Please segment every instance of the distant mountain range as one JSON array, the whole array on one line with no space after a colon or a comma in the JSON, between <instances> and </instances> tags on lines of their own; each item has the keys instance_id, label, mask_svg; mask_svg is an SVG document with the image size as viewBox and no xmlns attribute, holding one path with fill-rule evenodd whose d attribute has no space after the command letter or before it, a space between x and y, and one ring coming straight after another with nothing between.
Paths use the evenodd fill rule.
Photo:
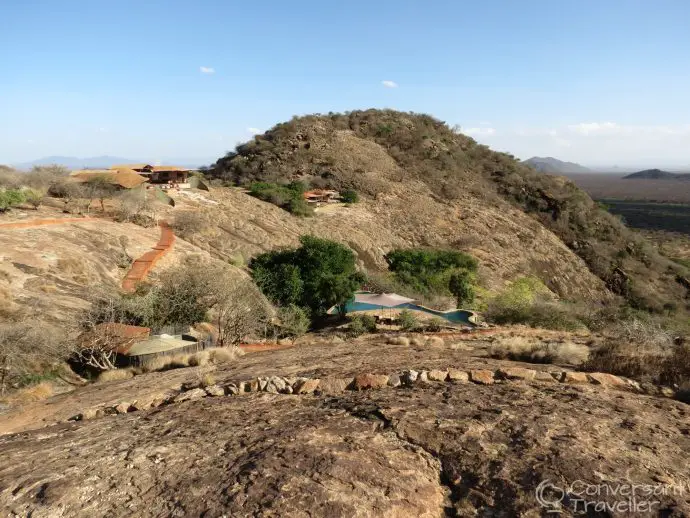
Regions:
<instances>
[{"instance_id":1,"label":"distant mountain range","mask_svg":"<svg viewBox=\"0 0 690 518\"><path fill-rule=\"evenodd\" d=\"M623 179L644 179L667 180L690 180L690 173L675 173L658 169L649 169L630 174L623 177Z\"/></svg>"},{"instance_id":2,"label":"distant mountain range","mask_svg":"<svg viewBox=\"0 0 690 518\"><path fill-rule=\"evenodd\" d=\"M28 162L12 164L13 167L20 170L28 170L35 166L59 165L73 170L78 169L91 169L108 168L114 165L123 164L142 163L146 160L118 157L105 155L102 156L83 158L64 156L50 156ZM166 165L175 165L183 167L195 168L212 163L216 160L193 159L171 160L165 160ZM157 161L151 163L156 166Z\"/></svg>"},{"instance_id":3,"label":"distant mountain range","mask_svg":"<svg viewBox=\"0 0 690 518\"><path fill-rule=\"evenodd\" d=\"M564 174L569 173L589 173L593 171L576 163L562 161L552 157L533 157L523 161L523 163L530 166L538 171L546 173Z\"/></svg>"}]
</instances>

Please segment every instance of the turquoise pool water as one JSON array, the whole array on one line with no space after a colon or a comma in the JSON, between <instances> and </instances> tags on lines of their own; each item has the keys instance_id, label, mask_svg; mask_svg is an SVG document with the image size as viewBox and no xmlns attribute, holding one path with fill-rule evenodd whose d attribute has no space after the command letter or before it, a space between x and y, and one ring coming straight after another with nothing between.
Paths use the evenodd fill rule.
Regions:
<instances>
[{"instance_id":1,"label":"turquoise pool water","mask_svg":"<svg viewBox=\"0 0 690 518\"><path fill-rule=\"evenodd\" d=\"M441 311L435 310L411 303L404 303L390 309L407 309L424 312L444 319L450 322L462 324L473 325L473 323L470 319L474 312L459 309L447 311ZM352 301L346 304L345 308L346 312L388 309L377 305Z\"/></svg>"}]
</instances>

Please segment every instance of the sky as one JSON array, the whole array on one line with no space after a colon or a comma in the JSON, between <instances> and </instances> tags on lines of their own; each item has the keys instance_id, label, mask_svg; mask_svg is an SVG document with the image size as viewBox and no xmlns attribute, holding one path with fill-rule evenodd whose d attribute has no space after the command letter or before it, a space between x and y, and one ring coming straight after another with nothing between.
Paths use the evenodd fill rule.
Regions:
<instances>
[{"instance_id":1,"label":"sky","mask_svg":"<svg viewBox=\"0 0 690 518\"><path fill-rule=\"evenodd\" d=\"M551 156L591 166L690 166L690 8L688 0L490 0L476 1L306 0L247 2L224 0L81 0L0 0L0 163L17 163L51 155L86 157L106 154L148 161L183 158L209 162L279 122L301 114L371 108L384 108L429 113L494 148L520 157Z\"/></svg>"}]
</instances>

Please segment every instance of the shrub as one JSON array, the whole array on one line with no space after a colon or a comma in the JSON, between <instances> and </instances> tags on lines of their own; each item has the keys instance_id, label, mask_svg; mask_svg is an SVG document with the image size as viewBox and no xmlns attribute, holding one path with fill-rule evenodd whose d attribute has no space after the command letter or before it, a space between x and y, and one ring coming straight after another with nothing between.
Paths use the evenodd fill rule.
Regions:
<instances>
[{"instance_id":1,"label":"shrub","mask_svg":"<svg viewBox=\"0 0 690 518\"><path fill-rule=\"evenodd\" d=\"M396 324L400 326L404 330L409 331L417 327L418 323L417 317L413 314L410 310L404 309L399 314L396 320Z\"/></svg>"},{"instance_id":2,"label":"shrub","mask_svg":"<svg viewBox=\"0 0 690 518\"><path fill-rule=\"evenodd\" d=\"M313 210L303 197L306 187L302 182L293 182L287 185L280 185L275 183L261 182L256 182L251 184L249 194L264 201L274 204L295 215L300 216L309 216L313 214Z\"/></svg>"},{"instance_id":3,"label":"shrub","mask_svg":"<svg viewBox=\"0 0 690 518\"><path fill-rule=\"evenodd\" d=\"M496 339L489 348L489 355L493 358L536 363L548 363L565 364L578 366L586 362L589 354L589 347L571 342L548 342L536 341L526 337L517 336L515 337L501 337Z\"/></svg>"},{"instance_id":4,"label":"shrub","mask_svg":"<svg viewBox=\"0 0 690 518\"><path fill-rule=\"evenodd\" d=\"M18 189L7 189L9 190L0 191L0 212L4 212L23 203L26 200L24 192Z\"/></svg>"},{"instance_id":5,"label":"shrub","mask_svg":"<svg viewBox=\"0 0 690 518\"><path fill-rule=\"evenodd\" d=\"M354 190L350 189L346 189L340 193L342 203L356 203L360 200L359 199L358 193Z\"/></svg>"},{"instance_id":6,"label":"shrub","mask_svg":"<svg viewBox=\"0 0 690 518\"><path fill-rule=\"evenodd\" d=\"M438 317L434 317L426 322L425 327L428 332L437 332L441 331L444 321Z\"/></svg>"},{"instance_id":7,"label":"shrub","mask_svg":"<svg viewBox=\"0 0 690 518\"><path fill-rule=\"evenodd\" d=\"M294 304L280 308L278 312L281 325L281 330L284 337L290 337L294 340L303 335L309 330L310 322L308 311Z\"/></svg>"},{"instance_id":8,"label":"shrub","mask_svg":"<svg viewBox=\"0 0 690 518\"><path fill-rule=\"evenodd\" d=\"M672 337L656 323L634 319L629 321L622 322L612 329L611 334L602 345L593 351L585 367L592 371L599 371L649 381L661 381L662 375L666 368L670 369L665 377L670 378L663 381L669 382L675 377L671 366L674 361L681 360L682 366L682 357L674 358Z\"/></svg>"},{"instance_id":9,"label":"shrub","mask_svg":"<svg viewBox=\"0 0 690 518\"><path fill-rule=\"evenodd\" d=\"M27 189L23 191L25 197L25 201L31 205L36 211L43 201L43 194L36 190L31 189Z\"/></svg>"},{"instance_id":10,"label":"shrub","mask_svg":"<svg viewBox=\"0 0 690 518\"><path fill-rule=\"evenodd\" d=\"M448 288L456 299L457 308L473 303L475 297L474 282L474 277L473 273L467 270L456 270L449 275Z\"/></svg>"},{"instance_id":11,"label":"shrub","mask_svg":"<svg viewBox=\"0 0 690 518\"><path fill-rule=\"evenodd\" d=\"M361 319L357 318L353 318L348 325L347 329L347 333L348 337L356 338L356 337L360 336L366 332L366 329Z\"/></svg>"},{"instance_id":12,"label":"shrub","mask_svg":"<svg viewBox=\"0 0 690 518\"><path fill-rule=\"evenodd\" d=\"M218 347L205 350L209 353L210 362L215 364L226 363L236 359L241 356L244 355L244 351L238 347Z\"/></svg>"},{"instance_id":13,"label":"shrub","mask_svg":"<svg viewBox=\"0 0 690 518\"><path fill-rule=\"evenodd\" d=\"M377 327L375 318L371 315L365 314L358 314L350 317L350 323L348 329L356 329L357 331L362 330L358 334L370 333L374 333L377 331Z\"/></svg>"},{"instance_id":14,"label":"shrub","mask_svg":"<svg viewBox=\"0 0 690 518\"><path fill-rule=\"evenodd\" d=\"M184 238L188 238L194 235L202 232L207 228L208 224L202 213L191 210L187 210L176 213L172 223L172 227L178 235Z\"/></svg>"},{"instance_id":15,"label":"shrub","mask_svg":"<svg viewBox=\"0 0 690 518\"><path fill-rule=\"evenodd\" d=\"M255 257L250 263L251 273L256 283L269 300L281 306L288 306L292 304L307 308L316 316L324 314L332 306L344 307L364 281L364 276L356 270L354 253L344 245L331 241L310 236L302 236L300 240L301 244L299 248L268 252Z\"/></svg>"}]
</instances>

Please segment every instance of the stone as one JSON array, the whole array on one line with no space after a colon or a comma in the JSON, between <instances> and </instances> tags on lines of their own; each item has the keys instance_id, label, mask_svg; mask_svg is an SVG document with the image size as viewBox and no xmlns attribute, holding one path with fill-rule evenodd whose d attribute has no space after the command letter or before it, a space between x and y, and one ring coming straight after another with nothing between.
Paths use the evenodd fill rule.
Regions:
<instances>
[{"instance_id":1,"label":"stone","mask_svg":"<svg viewBox=\"0 0 690 518\"><path fill-rule=\"evenodd\" d=\"M297 382L294 387L293 392L297 394L310 394L316 391L317 387L319 389L320 379L302 379Z\"/></svg>"},{"instance_id":2,"label":"stone","mask_svg":"<svg viewBox=\"0 0 690 518\"><path fill-rule=\"evenodd\" d=\"M246 388L245 392L256 392L260 390L259 387L260 387L258 379L255 379L248 381L245 387Z\"/></svg>"},{"instance_id":3,"label":"stone","mask_svg":"<svg viewBox=\"0 0 690 518\"><path fill-rule=\"evenodd\" d=\"M467 372L458 369L450 368L448 371L448 377L449 381L459 383L467 383L469 380L469 376Z\"/></svg>"},{"instance_id":4,"label":"stone","mask_svg":"<svg viewBox=\"0 0 690 518\"><path fill-rule=\"evenodd\" d=\"M494 372L490 370L484 369L474 369L469 371L469 379L473 382L478 384L489 385L494 383Z\"/></svg>"},{"instance_id":5,"label":"stone","mask_svg":"<svg viewBox=\"0 0 690 518\"><path fill-rule=\"evenodd\" d=\"M419 374L417 371L413 370L408 370L403 373L403 375L402 380L404 384L411 384L418 380Z\"/></svg>"},{"instance_id":6,"label":"stone","mask_svg":"<svg viewBox=\"0 0 690 518\"><path fill-rule=\"evenodd\" d=\"M238 392L240 393L249 392L251 387L249 383L245 382L240 382L237 384Z\"/></svg>"},{"instance_id":7,"label":"stone","mask_svg":"<svg viewBox=\"0 0 690 518\"><path fill-rule=\"evenodd\" d=\"M587 373L581 372L575 372L567 371L562 374L561 382L569 384L582 384L589 383L589 381Z\"/></svg>"},{"instance_id":8,"label":"stone","mask_svg":"<svg viewBox=\"0 0 690 518\"><path fill-rule=\"evenodd\" d=\"M225 395L225 390L221 387L218 385L212 385L210 386L205 388L206 393L210 396L216 397Z\"/></svg>"},{"instance_id":9,"label":"stone","mask_svg":"<svg viewBox=\"0 0 690 518\"><path fill-rule=\"evenodd\" d=\"M389 376L388 381L388 386L393 387L398 387L402 385L402 381L400 376L397 374L393 374Z\"/></svg>"},{"instance_id":10,"label":"stone","mask_svg":"<svg viewBox=\"0 0 690 518\"><path fill-rule=\"evenodd\" d=\"M206 397L206 391L201 388L196 388L179 394L174 398L174 402L177 403L188 401L193 401L201 399Z\"/></svg>"},{"instance_id":11,"label":"stone","mask_svg":"<svg viewBox=\"0 0 690 518\"><path fill-rule=\"evenodd\" d=\"M117 414L124 414L129 412L132 408L132 404L129 402L122 402L117 405L114 408Z\"/></svg>"},{"instance_id":12,"label":"stone","mask_svg":"<svg viewBox=\"0 0 690 518\"><path fill-rule=\"evenodd\" d=\"M227 388L227 391L229 395L237 395L241 392L239 387L238 386L234 384L230 384Z\"/></svg>"},{"instance_id":13,"label":"stone","mask_svg":"<svg viewBox=\"0 0 690 518\"><path fill-rule=\"evenodd\" d=\"M586 376L588 376L590 382L597 385L601 385L605 387L628 388L626 381L619 377L608 373L603 373L597 372L595 373L590 373Z\"/></svg>"},{"instance_id":14,"label":"stone","mask_svg":"<svg viewBox=\"0 0 690 518\"><path fill-rule=\"evenodd\" d=\"M353 386L354 390L358 390L377 389L387 386L389 376L385 375L369 374L362 374L355 377Z\"/></svg>"},{"instance_id":15,"label":"stone","mask_svg":"<svg viewBox=\"0 0 690 518\"><path fill-rule=\"evenodd\" d=\"M293 390L298 381L308 378L303 378L291 376L289 377L284 377L283 379L285 380L286 384L293 388Z\"/></svg>"},{"instance_id":16,"label":"stone","mask_svg":"<svg viewBox=\"0 0 690 518\"><path fill-rule=\"evenodd\" d=\"M428 373L427 371L421 371L418 376L417 378L417 382L421 382L425 383L429 382Z\"/></svg>"},{"instance_id":17,"label":"stone","mask_svg":"<svg viewBox=\"0 0 690 518\"><path fill-rule=\"evenodd\" d=\"M97 412L100 409L90 408L92 409L87 409L76 415L68 419L70 421L81 421L93 419L98 417Z\"/></svg>"},{"instance_id":18,"label":"stone","mask_svg":"<svg viewBox=\"0 0 690 518\"><path fill-rule=\"evenodd\" d=\"M558 380L551 373L543 371L537 371L534 378L535 381L551 383L556 383Z\"/></svg>"},{"instance_id":19,"label":"stone","mask_svg":"<svg viewBox=\"0 0 690 518\"><path fill-rule=\"evenodd\" d=\"M273 393L280 393L285 391L287 385L284 379L278 376L273 376L268 378L267 382L266 391Z\"/></svg>"},{"instance_id":20,"label":"stone","mask_svg":"<svg viewBox=\"0 0 690 518\"><path fill-rule=\"evenodd\" d=\"M336 394L341 393L350 387L353 383L353 378L341 378L329 377L327 378L321 378L318 388L318 392L325 394Z\"/></svg>"},{"instance_id":21,"label":"stone","mask_svg":"<svg viewBox=\"0 0 690 518\"><path fill-rule=\"evenodd\" d=\"M428 379L432 381L436 381L441 382L446 381L446 380L448 376L448 371L438 370L440 369L433 369L428 372Z\"/></svg>"},{"instance_id":22,"label":"stone","mask_svg":"<svg viewBox=\"0 0 690 518\"><path fill-rule=\"evenodd\" d=\"M257 381L258 381L258 391L266 391L268 384L268 380L265 378L260 377Z\"/></svg>"},{"instance_id":23,"label":"stone","mask_svg":"<svg viewBox=\"0 0 690 518\"><path fill-rule=\"evenodd\" d=\"M199 387L200 383L198 380L189 380L191 381L186 381L181 384L180 390L185 391L191 390Z\"/></svg>"},{"instance_id":24,"label":"stone","mask_svg":"<svg viewBox=\"0 0 690 518\"><path fill-rule=\"evenodd\" d=\"M508 367L504 368L497 369L496 375L502 379L515 380L521 380L530 381L534 379L536 375L536 370L519 367Z\"/></svg>"}]
</instances>

